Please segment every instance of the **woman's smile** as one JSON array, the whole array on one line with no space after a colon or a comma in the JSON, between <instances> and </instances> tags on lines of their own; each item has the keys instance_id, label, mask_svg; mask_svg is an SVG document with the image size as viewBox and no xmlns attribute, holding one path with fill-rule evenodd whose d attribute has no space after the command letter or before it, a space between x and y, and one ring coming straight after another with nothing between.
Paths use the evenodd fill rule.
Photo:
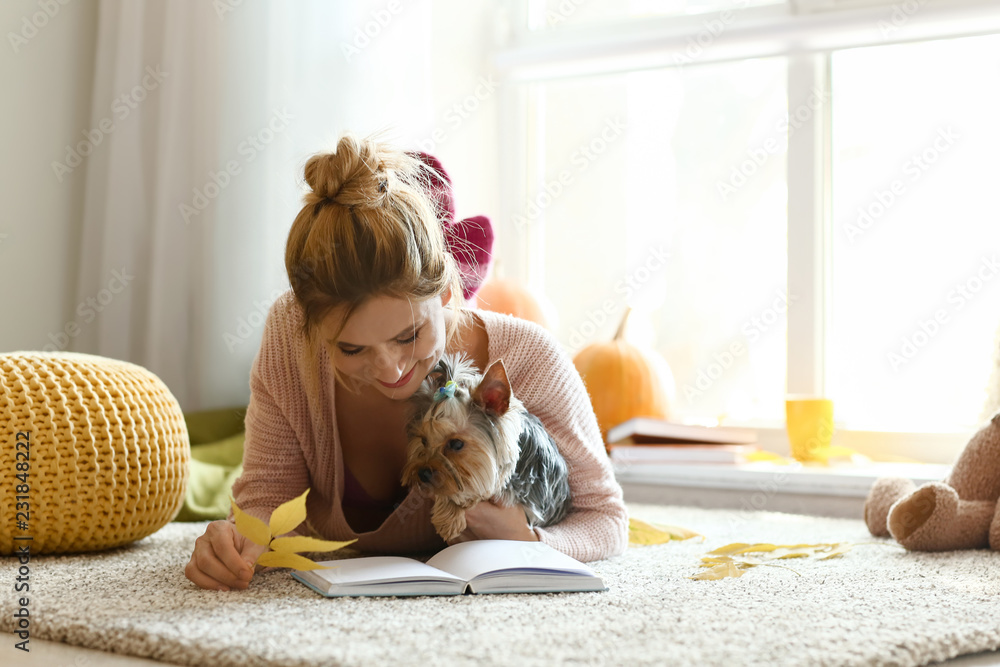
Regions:
<instances>
[{"instance_id":1,"label":"woman's smile","mask_svg":"<svg viewBox=\"0 0 1000 667\"><path fill-rule=\"evenodd\" d=\"M388 383L378 380L380 384L387 388L393 389L401 387L406 385L412 378L416 369L416 365L414 365L406 375L404 375L401 379L394 383Z\"/></svg>"}]
</instances>

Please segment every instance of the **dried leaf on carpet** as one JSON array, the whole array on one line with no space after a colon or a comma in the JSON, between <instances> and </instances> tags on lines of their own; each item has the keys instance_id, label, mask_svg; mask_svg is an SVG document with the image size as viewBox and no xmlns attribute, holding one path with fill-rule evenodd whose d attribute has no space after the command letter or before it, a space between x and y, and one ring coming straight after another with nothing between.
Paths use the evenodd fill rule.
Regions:
<instances>
[{"instance_id":1,"label":"dried leaf on carpet","mask_svg":"<svg viewBox=\"0 0 1000 667\"><path fill-rule=\"evenodd\" d=\"M703 557L699 567L707 569L689 578L696 580L715 580L741 576L748 569L759 565L787 569L800 576L795 570L769 561L816 557L816 561L839 557L851 550L855 545L848 543L834 543L779 545L767 543L750 544L744 543L733 543L713 550Z\"/></svg>"},{"instance_id":2,"label":"dried leaf on carpet","mask_svg":"<svg viewBox=\"0 0 1000 667\"><path fill-rule=\"evenodd\" d=\"M703 536L690 530L676 526L660 524L652 524L630 517L629 524L629 546L644 546L661 544L673 541L685 540L696 537L704 538Z\"/></svg>"}]
</instances>

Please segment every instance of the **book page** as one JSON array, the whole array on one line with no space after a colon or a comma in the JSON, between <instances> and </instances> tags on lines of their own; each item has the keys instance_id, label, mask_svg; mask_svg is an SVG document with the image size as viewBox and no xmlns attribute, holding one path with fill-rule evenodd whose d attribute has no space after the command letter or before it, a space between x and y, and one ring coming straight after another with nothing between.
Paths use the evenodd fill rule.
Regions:
<instances>
[{"instance_id":1,"label":"book page","mask_svg":"<svg viewBox=\"0 0 1000 667\"><path fill-rule=\"evenodd\" d=\"M476 540L453 545L443 550L427 561L427 565L446 571L467 581L486 573L501 570L537 571L541 570L562 571L577 574L596 576L592 570L582 563L540 542L505 540Z\"/></svg>"},{"instance_id":2,"label":"book page","mask_svg":"<svg viewBox=\"0 0 1000 667\"><path fill-rule=\"evenodd\" d=\"M377 556L324 561L319 564L330 566L332 569L320 569L309 571L309 574L328 582L331 587L346 586L361 583L393 582L402 581L449 581L454 582L465 581L456 576L410 558L386 556Z\"/></svg>"}]
</instances>

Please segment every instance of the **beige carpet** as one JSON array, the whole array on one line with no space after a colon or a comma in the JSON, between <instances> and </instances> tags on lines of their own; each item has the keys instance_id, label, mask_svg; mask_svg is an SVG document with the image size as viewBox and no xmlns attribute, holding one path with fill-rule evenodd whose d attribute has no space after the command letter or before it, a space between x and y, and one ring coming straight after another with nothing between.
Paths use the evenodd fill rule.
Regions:
<instances>
[{"instance_id":1,"label":"beige carpet","mask_svg":"<svg viewBox=\"0 0 1000 667\"><path fill-rule=\"evenodd\" d=\"M507 665L514 664L831 665L923 665L961 655L1000 648L1000 555L987 550L915 555L891 546L859 544L872 541L860 521L632 504L632 516L684 526L705 534L706 539L630 549L623 557L593 564L611 589L602 593L401 598L321 598L280 570L258 575L249 591L224 593L197 590L183 577L183 567L204 524L174 524L129 547L92 555L35 557L31 563L31 636L186 665L378 665L382 664ZM788 561L791 570L758 566L736 580L692 581L701 556L713 548L737 541L785 544L848 541L859 545L840 559ZM16 600L12 587L18 564L11 558L0 560L0 631L11 632Z\"/></svg>"}]
</instances>

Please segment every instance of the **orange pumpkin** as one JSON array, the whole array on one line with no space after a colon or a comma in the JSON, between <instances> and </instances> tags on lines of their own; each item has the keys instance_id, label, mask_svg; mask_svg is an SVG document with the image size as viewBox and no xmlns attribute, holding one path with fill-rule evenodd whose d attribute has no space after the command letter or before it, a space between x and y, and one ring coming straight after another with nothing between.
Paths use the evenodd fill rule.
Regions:
<instances>
[{"instance_id":1,"label":"orange pumpkin","mask_svg":"<svg viewBox=\"0 0 1000 667\"><path fill-rule=\"evenodd\" d=\"M487 310L510 315L535 322L548 329L548 322L538 301L527 289L509 280L492 278L481 287L475 296L479 309Z\"/></svg>"},{"instance_id":2,"label":"orange pumpkin","mask_svg":"<svg viewBox=\"0 0 1000 667\"><path fill-rule=\"evenodd\" d=\"M635 417L647 417L671 419L671 408L673 377L664 359L652 352L644 350L624 340L623 334L630 311L628 309L612 341L594 343L586 347L577 354L573 361L587 388L603 438L609 428Z\"/></svg>"}]
</instances>

